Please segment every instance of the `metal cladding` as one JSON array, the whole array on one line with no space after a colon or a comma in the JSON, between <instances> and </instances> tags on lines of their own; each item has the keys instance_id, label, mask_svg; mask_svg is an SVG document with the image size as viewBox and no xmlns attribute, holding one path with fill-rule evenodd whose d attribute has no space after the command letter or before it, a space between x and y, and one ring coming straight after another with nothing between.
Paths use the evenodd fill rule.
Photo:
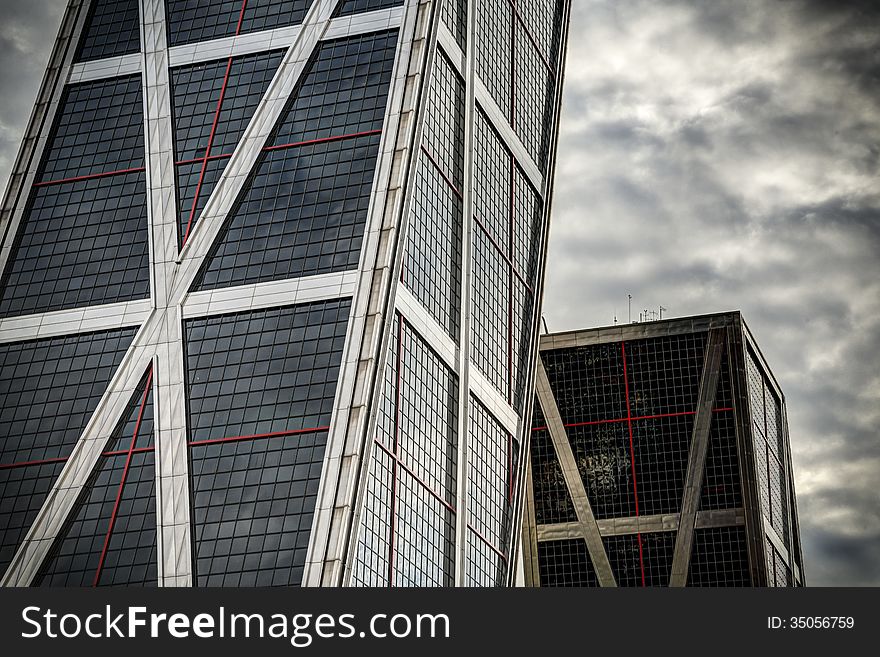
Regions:
<instances>
[{"instance_id":1,"label":"metal cladding","mask_svg":"<svg viewBox=\"0 0 880 657\"><path fill-rule=\"evenodd\" d=\"M4 585L316 586L509 585L516 575L532 385L569 1L553 0L71 0L2 206L0 262L0 574Z\"/></svg>"},{"instance_id":2,"label":"metal cladding","mask_svg":"<svg viewBox=\"0 0 880 657\"><path fill-rule=\"evenodd\" d=\"M534 586L803 586L804 582L784 397L739 313L726 313L545 335L541 337L523 533L526 584Z\"/></svg>"}]
</instances>

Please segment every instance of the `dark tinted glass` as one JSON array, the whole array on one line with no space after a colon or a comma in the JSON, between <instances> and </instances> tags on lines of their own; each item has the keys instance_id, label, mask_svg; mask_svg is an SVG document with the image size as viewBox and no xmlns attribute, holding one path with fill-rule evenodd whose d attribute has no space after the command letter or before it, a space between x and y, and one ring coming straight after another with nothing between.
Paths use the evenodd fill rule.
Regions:
<instances>
[{"instance_id":1,"label":"dark tinted glass","mask_svg":"<svg viewBox=\"0 0 880 657\"><path fill-rule=\"evenodd\" d=\"M169 45L172 46L299 24L303 20L312 0L166 0L166 12L169 36Z\"/></svg>"},{"instance_id":2,"label":"dark tinted glass","mask_svg":"<svg viewBox=\"0 0 880 657\"><path fill-rule=\"evenodd\" d=\"M334 17L346 16L398 6L403 5L403 0L339 0L337 8L334 12Z\"/></svg>"},{"instance_id":3,"label":"dark tinted glass","mask_svg":"<svg viewBox=\"0 0 880 657\"><path fill-rule=\"evenodd\" d=\"M282 59L283 51L277 51L244 56L172 69L173 111L178 197L179 235L181 245L192 228L210 196L215 185L265 93Z\"/></svg>"},{"instance_id":4,"label":"dark tinted glass","mask_svg":"<svg viewBox=\"0 0 880 657\"><path fill-rule=\"evenodd\" d=\"M40 183L143 167L145 162L143 109L141 80L139 74L72 85L65 89L56 120L37 179Z\"/></svg>"},{"instance_id":5,"label":"dark tinted glass","mask_svg":"<svg viewBox=\"0 0 880 657\"><path fill-rule=\"evenodd\" d=\"M4 570L45 499L46 495L98 403L134 336L135 328L115 331L86 334L19 343L0 345L0 504L0 571Z\"/></svg>"},{"instance_id":6,"label":"dark tinted glass","mask_svg":"<svg viewBox=\"0 0 880 657\"><path fill-rule=\"evenodd\" d=\"M669 585L676 532L657 532L604 537L603 542L618 587L631 587L646 586L665 587Z\"/></svg>"},{"instance_id":7,"label":"dark tinted glass","mask_svg":"<svg viewBox=\"0 0 880 657\"><path fill-rule=\"evenodd\" d=\"M537 546L540 572L540 582L542 587L558 587L575 586L598 587L598 581L591 561L587 551L586 543L582 538L559 541L539 542Z\"/></svg>"},{"instance_id":8,"label":"dark tinted glass","mask_svg":"<svg viewBox=\"0 0 880 657\"><path fill-rule=\"evenodd\" d=\"M190 447L198 585L299 585L301 581L348 318L350 302L346 300L191 320L185 323L189 389Z\"/></svg>"},{"instance_id":9,"label":"dark tinted glass","mask_svg":"<svg viewBox=\"0 0 880 657\"><path fill-rule=\"evenodd\" d=\"M694 539L687 582L687 586L751 586L749 571L745 527L725 527L719 528L695 529Z\"/></svg>"},{"instance_id":10,"label":"dark tinted glass","mask_svg":"<svg viewBox=\"0 0 880 657\"><path fill-rule=\"evenodd\" d=\"M35 580L34 584L45 586L156 585L158 574L156 556L155 478L153 442L152 375L148 375L141 383L129 405L127 412L109 443L94 472Z\"/></svg>"},{"instance_id":11,"label":"dark tinted glass","mask_svg":"<svg viewBox=\"0 0 880 657\"><path fill-rule=\"evenodd\" d=\"M147 298L150 294L145 173L142 171L35 188L33 192L4 278L0 300L0 316L12 316Z\"/></svg>"},{"instance_id":12,"label":"dark tinted glass","mask_svg":"<svg viewBox=\"0 0 880 657\"><path fill-rule=\"evenodd\" d=\"M308 67L305 77L258 162L255 175L242 194L199 279L195 282L195 289L208 289L352 269L357 264L371 191L388 83L390 79L396 32L385 32L322 43Z\"/></svg>"},{"instance_id":13,"label":"dark tinted glass","mask_svg":"<svg viewBox=\"0 0 880 657\"><path fill-rule=\"evenodd\" d=\"M76 60L81 62L138 52L140 48L140 26L138 6L138 0L93 0L81 40Z\"/></svg>"}]
</instances>

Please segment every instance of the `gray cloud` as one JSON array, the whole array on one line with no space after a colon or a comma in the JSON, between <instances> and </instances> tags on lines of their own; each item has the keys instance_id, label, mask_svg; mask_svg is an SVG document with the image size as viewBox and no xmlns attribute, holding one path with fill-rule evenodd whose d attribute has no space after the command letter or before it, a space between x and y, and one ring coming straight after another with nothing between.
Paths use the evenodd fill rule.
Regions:
<instances>
[{"instance_id":1,"label":"gray cloud","mask_svg":"<svg viewBox=\"0 0 880 657\"><path fill-rule=\"evenodd\" d=\"M675 316L741 308L787 394L808 581L813 584L880 584L880 495L875 487L880 471L878 351L880 347L880 7L876 2L742 0L724 3L677 0L578 0L573 9L544 312L553 331L610 323L614 312L626 321L626 293L634 294L634 308L666 306Z\"/></svg>"},{"instance_id":2,"label":"gray cloud","mask_svg":"<svg viewBox=\"0 0 880 657\"><path fill-rule=\"evenodd\" d=\"M4 189L13 164L50 54L66 3L58 0L3 0L3 19L0 23L0 52L2 59L0 66L0 119L0 183Z\"/></svg>"}]
</instances>

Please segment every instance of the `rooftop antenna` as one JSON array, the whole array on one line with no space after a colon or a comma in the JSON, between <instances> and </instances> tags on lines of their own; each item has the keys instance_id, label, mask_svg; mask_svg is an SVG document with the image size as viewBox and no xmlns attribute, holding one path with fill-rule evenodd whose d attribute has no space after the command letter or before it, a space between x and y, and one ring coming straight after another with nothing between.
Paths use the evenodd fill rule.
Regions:
<instances>
[{"instance_id":1,"label":"rooftop antenna","mask_svg":"<svg viewBox=\"0 0 880 657\"><path fill-rule=\"evenodd\" d=\"M546 319L543 313L541 316L542 323L544 328L544 333L549 335L549 331Z\"/></svg>"},{"instance_id":2,"label":"rooftop antenna","mask_svg":"<svg viewBox=\"0 0 880 657\"><path fill-rule=\"evenodd\" d=\"M613 314L613 324L616 325L618 321L617 319L616 310L615 310Z\"/></svg>"},{"instance_id":3,"label":"rooftop antenna","mask_svg":"<svg viewBox=\"0 0 880 657\"><path fill-rule=\"evenodd\" d=\"M661 305L659 307L659 319L662 320L663 318L663 313L664 311L668 311L669 310Z\"/></svg>"},{"instance_id":4,"label":"rooftop antenna","mask_svg":"<svg viewBox=\"0 0 880 657\"><path fill-rule=\"evenodd\" d=\"M628 323L632 323L631 304L632 299L632 295L631 294L627 294L628 300Z\"/></svg>"}]
</instances>

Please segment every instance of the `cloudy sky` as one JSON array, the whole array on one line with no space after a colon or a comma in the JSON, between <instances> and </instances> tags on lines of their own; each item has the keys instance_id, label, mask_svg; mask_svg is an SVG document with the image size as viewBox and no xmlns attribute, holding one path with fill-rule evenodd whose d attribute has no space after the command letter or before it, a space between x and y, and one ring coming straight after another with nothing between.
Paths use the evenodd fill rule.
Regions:
<instances>
[{"instance_id":1,"label":"cloudy sky","mask_svg":"<svg viewBox=\"0 0 880 657\"><path fill-rule=\"evenodd\" d=\"M610 324L614 314L626 321L626 293L632 293L634 309L666 307L672 316L741 309L786 393L808 584L880 585L880 176L880 2L769 0L711 2L663 0L574 0L544 311L551 331Z\"/></svg>"},{"instance_id":2,"label":"cloudy sky","mask_svg":"<svg viewBox=\"0 0 880 657\"><path fill-rule=\"evenodd\" d=\"M674 316L741 308L787 395L808 582L814 585L880 585L880 257L880 4L874 0L730 0L723 2L664 0L574 0L544 313L553 331L611 323L614 313L626 320L626 293L633 294L635 312L662 304ZM5 0L0 32L0 182L8 177L61 15L63 0Z\"/></svg>"}]
</instances>

